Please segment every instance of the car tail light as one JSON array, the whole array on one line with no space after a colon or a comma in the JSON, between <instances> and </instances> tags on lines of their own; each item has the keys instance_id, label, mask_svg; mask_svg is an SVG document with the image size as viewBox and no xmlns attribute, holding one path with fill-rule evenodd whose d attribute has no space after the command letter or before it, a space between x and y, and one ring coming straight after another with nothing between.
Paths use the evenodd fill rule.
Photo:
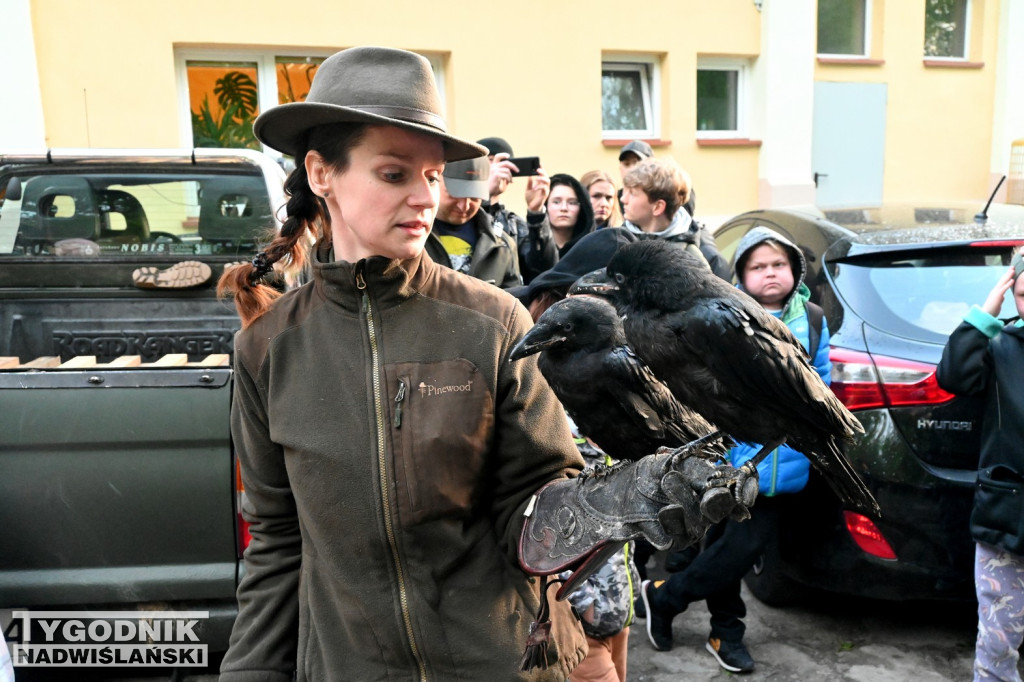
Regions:
<instances>
[{"instance_id":1,"label":"car tail light","mask_svg":"<svg viewBox=\"0 0 1024 682\"><path fill-rule=\"evenodd\" d=\"M241 475L240 463L236 458L236 485L237 549L238 559L242 557L252 538L250 531L250 524L243 518L242 511L242 502L244 494L244 486Z\"/></svg>"},{"instance_id":2,"label":"car tail light","mask_svg":"<svg viewBox=\"0 0 1024 682\"><path fill-rule=\"evenodd\" d=\"M1008 248L1015 249L1024 244L1024 240L1015 239L1013 240L999 240L979 241L971 242L970 247L984 247L989 248L993 247L1000 248Z\"/></svg>"},{"instance_id":3,"label":"car tail light","mask_svg":"<svg viewBox=\"0 0 1024 682\"><path fill-rule=\"evenodd\" d=\"M832 365L832 390L848 409L852 410L915 405L940 404L952 400L955 396L939 388L935 374L935 366L931 364L837 348L832 348L830 354Z\"/></svg>"},{"instance_id":4,"label":"car tail light","mask_svg":"<svg viewBox=\"0 0 1024 682\"><path fill-rule=\"evenodd\" d=\"M847 530L860 549L869 554L884 559L893 560L897 559L896 554L875 523L869 518L861 514L849 511L844 511L844 517Z\"/></svg>"}]
</instances>

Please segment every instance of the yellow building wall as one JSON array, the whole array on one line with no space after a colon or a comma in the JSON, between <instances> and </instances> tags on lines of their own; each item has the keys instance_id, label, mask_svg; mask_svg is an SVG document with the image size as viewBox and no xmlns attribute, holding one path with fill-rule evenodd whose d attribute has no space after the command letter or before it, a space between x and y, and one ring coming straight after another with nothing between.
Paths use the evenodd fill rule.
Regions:
<instances>
[{"instance_id":1,"label":"yellow building wall","mask_svg":"<svg viewBox=\"0 0 1024 682\"><path fill-rule=\"evenodd\" d=\"M374 3L181 0L172 3L132 0L31 0L47 144L56 147L181 147L175 48L261 50L300 55L315 49L331 51L352 45L381 44L443 55L449 127L469 140L497 134L509 140L518 155L540 155L546 171L576 174L600 167L618 178L617 147L601 143L600 70L602 55L632 53L661 56L661 145L655 155L673 157L691 173L698 196L698 215L732 214L758 206L758 147L698 147L696 140L696 65L700 54L757 57L761 50L761 16L751 0L651 0L643 5L643 18L619 0L553 2L529 0L498 6L455 0L426 4L409 0L388 0ZM888 82L884 200L986 197L994 101L998 0L972 0L971 61L984 62L984 68L930 68L923 64L924 0L873 0L873 57L885 62L875 66L816 65L816 80ZM522 211L521 180L507 194L509 205Z\"/></svg>"},{"instance_id":2,"label":"yellow building wall","mask_svg":"<svg viewBox=\"0 0 1024 682\"><path fill-rule=\"evenodd\" d=\"M404 0L371 3L183 0L167 3L133 0L33 0L32 9L48 146L59 147L181 147L175 47L256 49L301 55L311 48L332 50L355 45L379 44L444 55L449 129L470 140L493 135L506 137L519 155L540 155L545 171L579 174L600 167L618 178L617 147L606 148L601 139L601 62L604 52L662 54L662 138L672 143L655 149L656 156L673 156L693 175L702 213L734 212L757 206L757 149L698 149L695 142L697 54L757 55L760 48L760 15L750 0L661 0L645 3L641 18L619 0L553 2L530 0L500 6L457 0L427 4ZM509 196L510 205L521 206L521 196Z\"/></svg>"},{"instance_id":3,"label":"yellow building wall","mask_svg":"<svg viewBox=\"0 0 1024 682\"><path fill-rule=\"evenodd\" d=\"M935 201L986 198L992 190L989 167L995 91L998 26L998 0L972 0L968 61L984 67L925 66L923 57L925 0L873 0L874 13L871 58L884 61L882 65L849 65L817 64L815 77L817 81L889 83L885 138L884 197L885 202Z\"/></svg>"}]
</instances>

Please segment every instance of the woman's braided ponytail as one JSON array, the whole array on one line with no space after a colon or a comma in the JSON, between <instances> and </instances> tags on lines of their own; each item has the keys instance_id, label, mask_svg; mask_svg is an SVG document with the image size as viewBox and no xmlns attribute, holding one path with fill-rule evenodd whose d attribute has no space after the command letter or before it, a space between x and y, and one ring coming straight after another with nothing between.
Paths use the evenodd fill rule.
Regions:
<instances>
[{"instance_id":1,"label":"woman's braided ponytail","mask_svg":"<svg viewBox=\"0 0 1024 682\"><path fill-rule=\"evenodd\" d=\"M281 294L277 289L263 282L264 277L273 271L275 263L285 260L291 269L301 268L305 262L307 245L303 239L307 232L316 237L323 225L327 223L326 214L320 199L310 189L304 163L299 163L286 180L284 190L289 197L286 207L287 217L275 238L247 264L240 265L225 271L218 283L218 296L233 294L235 303L244 328L260 317Z\"/></svg>"},{"instance_id":2,"label":"woman's braided ponytail","mask_svg":"<svg viewBox=\"0 0 1024 682\"><path fill-rule=\"evenodd\" d=\"M282 293L261 281L273 270L276 263L284 260L290 269L302 268L307 258L307 243L303 238L308 234L322 242L330 242L330 218L324 202L310 188L305 163L306 152L313 150L320 154L335 172L344 172L349 166L349 152L362 140L367 126L363 124L343 123L323 125L313 128L308 134L308 143L298 150L295 168L285 181L284 190L289 198L285 208L287 216L280 231L270 243L247 264L226 270L218 282L218 295L232 294L244 329L264 314Z\"/></svg>"}]
</instances>

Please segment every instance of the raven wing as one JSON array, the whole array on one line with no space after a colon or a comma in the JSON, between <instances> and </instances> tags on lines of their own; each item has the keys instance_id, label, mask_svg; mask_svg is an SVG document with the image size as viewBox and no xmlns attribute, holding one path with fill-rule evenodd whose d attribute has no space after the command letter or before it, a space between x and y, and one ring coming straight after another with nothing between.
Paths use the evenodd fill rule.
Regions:
<instances>
[{"instance_id":1,"label":"raven wing","mask_svg":"<svg viewBox=\"0 0 1024 682\"><path fill-rule=\"evenodd\" d=\"M753 442L770 443L785 439L810 458L840 497L862 509L881 514L877 503L839 448L838 438L850 439L864 428L835 396L813 368L800 344L781 321L759 308L744 305L742 300L717 298L699 303L686 312L672 314L680 345L691 353L702 353L709 372L725 393L750 409L748 413L734 412L718 424L732 436ZM770 414L768 421L756 418L758 409ZM760 433L747 431L753 424Z\"/></svg>"},{"instance_id":2,"label":"raven wing","mask_svg":"<svg viewBox=\"0 0 1024 682\"><path fill-rule=\"evenodd\" d=\"M786 325L752 301L743 300L743 294L736 292L736 296L728 298L718 297L702 300L685 312L669 313L669 323L675 334L681 350L704 365L724 396L733 398L757 408L780 412L813 428L847 438L863 430L859 423L833 394L811 365L802 346Z\"/></svg>"},{"instance_id":3,"label":"raven wing","mask_svg":"<svg viewBox=\"0 0 1024 682\"><path fill-rule=\"evenodd\" d=\"M678 401L671 392L637 356L632 349L626 346L620 346L613 349L606 357L606 368L621 389L614 397L624 410L633 417L636 425L646 429L659 438L666 440L666 445L677 447L714 432L715 428L703 417ZM717 454L724 454L725 448L719 444Z\"/></svg>"}]
</instances>

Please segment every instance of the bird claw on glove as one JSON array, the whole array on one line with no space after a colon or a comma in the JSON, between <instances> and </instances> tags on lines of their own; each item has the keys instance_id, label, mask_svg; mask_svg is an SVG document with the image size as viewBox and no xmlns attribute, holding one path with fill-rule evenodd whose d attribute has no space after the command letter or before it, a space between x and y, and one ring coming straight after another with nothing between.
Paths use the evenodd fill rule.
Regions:
<instances>
[{"instance_id":1,"label":"bird claw on glove","mask_svg":"<svg viewBox=\"0 0 1024 682\"><path fill-rule=\"evenodd\" d=\"M745 464L740 467L724 466L717 467L715 471L707 481L701 500L701 513L715 524L727 518L742 522L750 518L749 508L753 506L759 490L759 476L756 467ZM666 477L675 477L675 472L670 472ZM663 487L667 484L663 479Z\"/></svg>"}]
</instances>

